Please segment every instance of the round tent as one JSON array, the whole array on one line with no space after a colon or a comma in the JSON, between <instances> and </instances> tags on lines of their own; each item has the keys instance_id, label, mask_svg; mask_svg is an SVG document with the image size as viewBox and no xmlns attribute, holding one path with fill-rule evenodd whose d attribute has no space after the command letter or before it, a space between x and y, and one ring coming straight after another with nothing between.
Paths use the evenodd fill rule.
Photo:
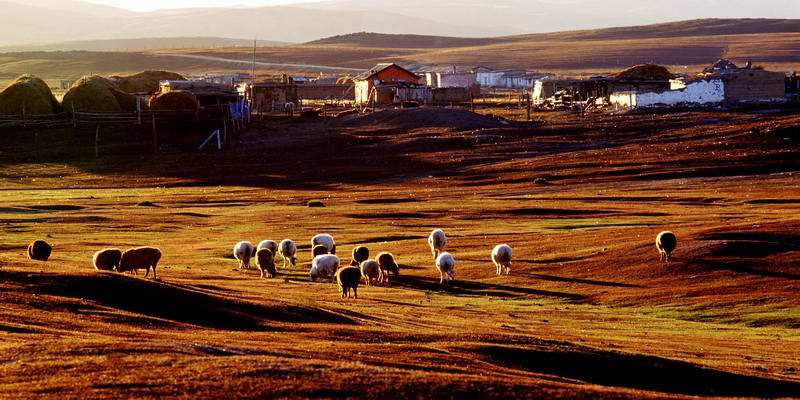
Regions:
<instances>
[{"instance_id":1,"label":"round tent","mask_svg":"<svg viewBox=\"0 0 800 400\"><path fill-rule=\"evenodd\" d=\"M175 90L164 93L160 93L150 98L148 105L151 110L196 110L199 106L199 102L196 96L191 92L180 90Z\"/></svg>"},{"instance_id":2,"label":"round tent","mask_svg":"<svg viewBox=\"0 0 800 400\"><path fill-rule=\"evenodd\" d=\"M51 115L60 112L60 107L58 102L47 84L38 77L24 75L19 78L0 93L0 115Z\"/></svg>"},{"instance_id":3,"label":"round tent","mask_svg":"<svg viewBox=\"0 0 800 400\"><path fill-rule=\"evenodd\" d=\"M88 76L80 79L73 84L64 96L62 103L65 110L69 112L113 112L136 111L136 97L120 90L118 86L109 80L99 76Z\"/></svg>"}]
</instances>

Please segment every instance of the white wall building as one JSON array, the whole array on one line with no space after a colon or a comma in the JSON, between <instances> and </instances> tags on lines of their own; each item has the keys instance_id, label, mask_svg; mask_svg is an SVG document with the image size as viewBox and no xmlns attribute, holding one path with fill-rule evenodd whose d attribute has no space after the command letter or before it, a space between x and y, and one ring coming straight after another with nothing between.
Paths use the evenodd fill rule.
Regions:
<instances>
[{"instance_id":1,"label":"white wall building","mask_svg":"<svg viewBox=\"0 0 800 400\"><path fill-rule=\"evenodd\" d=\"M674 90L659 92L615 92L610 95L610 103L617 108L650 108L664 106L673 106L682 104L695 105L708 105L719 104L725 101L725 92L724 81L717 79L710 80L702 80L685 83L685 87ZM672 87L678 88L682 84L675 82Z\"/></svg>"}]
</instances>

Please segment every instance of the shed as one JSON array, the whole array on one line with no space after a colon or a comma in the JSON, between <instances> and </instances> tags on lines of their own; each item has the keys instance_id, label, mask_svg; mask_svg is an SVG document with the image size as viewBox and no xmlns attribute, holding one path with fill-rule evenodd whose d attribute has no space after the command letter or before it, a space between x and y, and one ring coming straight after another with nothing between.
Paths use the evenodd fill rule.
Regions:
<instances>
[{"instance_id":1,"label":"shed","mask_svg":"<svg viewBox=\"0 0 800 400\"><path fill-rule=\"evenodd\" d=\"M419 85L419 76L396 64L392 63L383 63L378 65L354 78L355 86L355 101L359 104L365 104L369 102L374 88L380 85L406 84L415 85Z\"/></svg>"},{"instance_id":2,"label":"shed","mask_svg":"<svg viewBox=\"0 0 800 400\"><path fill-rule=\"evenodd\" d=\"M160 82L160 93L166 93L176 90L180 90L190 92L196 96L201 106L211 106L225 104L230 104L238 102L240 98L238 92L235 88L226 85L196 81L176 80L170 80Z\"/></svg>"}]
</instances>

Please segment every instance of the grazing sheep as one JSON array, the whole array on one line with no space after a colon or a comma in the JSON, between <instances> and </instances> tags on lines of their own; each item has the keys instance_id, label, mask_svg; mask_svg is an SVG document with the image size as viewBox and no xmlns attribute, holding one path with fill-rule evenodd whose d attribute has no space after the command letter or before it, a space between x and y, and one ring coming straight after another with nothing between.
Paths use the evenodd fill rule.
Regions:
<instances>
[{"instance_id":1,"label":"grazing sheep","mask_svg":"<svg viewBox=\"0 0 800 400\"><path fill-rule=\"evenodd\" d=\"M297 260L296 256L297 248L295 244L291 239L285 239L280 242L278 250L278 254L283 258L283 268L286 269L287 260L291 268L295 268Z\"/></svg>"},{"instance_id":2,"label":"grazing sheep","mask_svg":"<svg viewBox=\"0 0 800 400\"><path fill-rule=\"evenodd\" d=\"M502 273L504 269L507 276L509 275L512 262L512 249L509 245L505 244L501 244L494 247L491 256L492 260L496 267L496 272L498 276L503 274Z\"/></svg>"},{"instance_id":3,"label":"grazing sheep","mask_svg":"<svg viewBox=\"0 0 800 400\"><path fill-rule=\"evenodd\" d=\"M360 266L363 261L369 259L369 251L367 247L363 246L358 246L353 249L352 253L352 257L351 266Z\"/></svg>"},{"instance_id":4,"label":"grazing sheep","mask_svg":"<svg viewBox=\"0 0 800 400\"><path fill-rule=\"evenodd\" d=\"M51 255L52 251L52 246L46 242L42 240L36 240L29 244L27 249L28 253L28 258L32 260L43 261L47 261Z\"/></svg>"},{"instance_id":5,"label":"grazing sheep","mask_svg":"<svg viewBox=\"0 0 800 400\"><path fill-rule=\"evenodd\" d=\"M440 274L440 284L444 283L445 280L450 281L454 280L456 261L454 257L450 253L444 252L438 255L436 262L436 267Z\"/></svg>"},{"instance_id":6,"label":"grazing sheep","mask_svg":"<svg viewBox=\"0 0 800 400\"><path fill-rule=\"evenodd\" d=\"M239 261L239 269L250 269L250 259L254 257L256 252L256 248L248 241L243 241L236 244L233 249L233 254L235 258Z\"/></svg>"},{"instance_id":7,"label":"grazing sheep","mask_svg":"<svg viewBox=\"0 0 800 400\"><path fill-rule=\"evenodd\" d=\"M279 244L274 241L270 240L262 240L258 245L256 249L256 253L259 250L266 248L270 250L272 252L273 256L277 254L278 252L278 245Z\"/></svg>"},{"instance_id":8,"label":"grazing sheep","mask_svg":"<svg viewBox=\"0 0 800 400\"><path fill-rule=\"evenodd\" d=\"M434 260L436 260L441 253L445 248L447 244L447 238L443 230L439 229L433 230L428 239L428 243L432 253Z\"/></svg>"},{"instance_id":9,"label":"grazing sheep","mask_svg":"<svg viewBox=\"0 0 800 400\"><path fill-rule=\"evenodd\" d=\"M665 231L658 234L656 238L656 246L659 252L660 256L660 261L664 261L669 262L671 254L675 249L677 245L677 239L674 233L669 231Z\"/></svg>"},{"instance_id":10,"label":"grazing sheep","mask_svg":"<svg viewBox=\"0 0 800 400\"><path fill-rule=\"evenodd\" d=\"M146 269L145 279L149 275L150 269L152 266L153 274L153 280L157 279L156 270L162 254L159 249L152 247L139 247L127 250L122 254L119 266L116 271L120 272L135 271L139 269Z\"/></svg>"},{"instance_id":11,"label":"grazing sheep","mask_svg":"<svg viewBox=\"0 0 800 400\"><path fill-rule=\"evenodd\" d=\"M362 274L365 280L366 285L369 286L373 283L373 279L379 282L383 281L382 271L378 262L374 260L366 260L361 263L360 267Z\"/></svg>"},{"instance_id":12,"label":"grazing sheep","mask_svg":"<svg viewBox=\"0 0 800 400\"><path fill-rule=\"evenodd\" d=\"M317 245L312 248L312 261L316 256L330 254L327 247L326 247L322 245Z\"/></svg>"},{"instance_id":13,"label":"grazing sheep","mask_svg":"<svg viewBox=\"0 0 800 400\"><path fill-rule=\"evenodd\" d=\"M382 279L381 283L385 282L388 283L389 281L389 272L399 277L400 273L399 267L395 261L394 256L390 253L386 252L382 252L377 255L376 260L380 266L382 273Z\"/></svg>"},{"instance_id":14,"label":"grazing sheep","mask_svg":"<svg viewBox=\"0 0 800 400\"><path fill-rule=\"evenodd\" d=\"M93 264L95 269L99 271L113 271L118 268L122 257L122 253L121 249L111 248L101 250L95 253L93 257Z\"/></svg>"},{"instance_id":15,"label":"grazing sheep","mask_svg":"<svg viewBox=\"0 0 800 400\"><path fill-rule=\"evenodd\" d=\"M338 285L342 292L342 298L350 297L349 291L352 287L354 298L357 299L357 288L360 283L362 272L358 267L348 266L338 270L335 274Z\"/></svg>"},{"instance_id":16,"label":"grazing sheep","mask_svg":"<svg viewBox=\"0 0 800 400\"><path fill-rule=\"evenodd\" d=\"M336 254L336 245L333 237L329 234L318 234L311 239L311 244L312 248L317 245L321 245L325 246L328 250L330 254Z\"/></svg>"},{"instance_id":17,"label":"grazing sheep","mask_svg":"<svg viewBox=\"0 0 800 400\"><path fill-rule=\"evenodd\" d=\"M271 250L267 248L263 248L257 251L256 258L258 267L261 273L261 278L265 278L265 276L269 278L274 278L277 274L276 267L274 261L274 256Z\"/></svg>"},{"instance_id":18,"label":"grazing sheep","mask_svg":"<svg viewBox=\"0 0 800 400\"><path fill-rule=\"evenodd\" d=\"M332 284L334 281L336 272L338 269L340 264L340 260L337 256L328 254L330 255L321 255L314 258L309 274L312 282L314 282L318 279L329 278Z\"/></svg>"}]
</instances>

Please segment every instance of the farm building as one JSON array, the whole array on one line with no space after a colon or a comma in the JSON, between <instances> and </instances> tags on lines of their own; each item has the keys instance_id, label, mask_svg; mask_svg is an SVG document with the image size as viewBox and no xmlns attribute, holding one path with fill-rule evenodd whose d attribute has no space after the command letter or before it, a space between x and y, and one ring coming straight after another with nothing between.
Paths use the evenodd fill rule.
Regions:
<instances>
[{"instance_id":1,"label":"farm building","mask_svg":"<svg viewBox=\"0 0 800 400\"><path fill-rule=\"evenodd\" d=\"M396 104L408 101L411 101L423 104L431 103L433 99L433 90L426 86L402 83L397 83L393 84L380 84L374 88L375 104L383 105Z\"/></svg>"},{"instance_id":2,"label":"farm building","mask_svg":"<svg viewBox=\"0 0 800 400\"><path fill-rule=\"evenodd\" d=\"M293 83L278 81L269 81L255 84L251 86L250 98L253 103L253 109L260 113L278 110L283 110L286 103L298 103L298 86Z\"/></svg>"},{"instance_id":3,"label":"farm building","mask_svg":"<svg viewBox=\"0 0 800 400\"><path fill-rule=\"evenodd\" d=\"M631 67L625 70L607 77L606 81L608 88L606 93L611 94L618 92L645 92L662 91L671 89L671 82L675 77L666 67L650 64L643 64ZM598 82L603 79L597 79Z\"/></svg>"},{"instance_id":4,"label":"farm building","mask_svg":"<svg viewBox=\"0 0 800 400\"><path fill-rule=\"evenodd\" d=\"M443 87L441 88L434 88L432 91L432 102L437 104L458 103L468 102L472 100L475 95L470 88L460 87Z\"/></svg>"},{"instance_id":5,"label":"farm building","mask_svg":"<svg viewBox=\"0 0 800 400\"><path fill-rule=\"evenodd\" d=\"M419 76L396 64L390 63L378 64L378 65L354 78L355 90L355 100L357 104L366 104L370 102L373 94L373 90L380 86L395 85L401 85L398 87L406 87L419 84ZM385 93L383 97L379 96L376 100L380 103L384 104L387 99Z\"/></svg>"},{"instance_id":6,"label":"farm building","mask_svg":"<svg viewBox=\"0 0 800 400\"><path fill-rule=\"evenodd\" d=\"M476 74L476 82L483 87L499 87L502 79L505 74L505 71L496 71L486 67L478 66L471 71Z\"/></svg>"},{"instance_id":7,"label":"farm building","mask_svg":"<svg viewBox=\"0 0 800 400\"><path fill-rule=\"evenodd\" d=\"M237 103L240 99L237 90L231 86L197 81L177 80L171 81L162 81L160 85L160 93L166 93L176 90L186 91L194 95L202 106L210 106Z\"/></svg>"},{"instance_id":8,"label":"farm building","mask_svg":"<svg viewBox=\"0 0 800 400\"><path fill-rule=\"evenodd\" d=\"M331 99L335 100L352 99L354 95L354 86L351 84L329 84L309 83L296 86L297 97L301 100L327 100Z\"/></svg>"}]
</instances>

